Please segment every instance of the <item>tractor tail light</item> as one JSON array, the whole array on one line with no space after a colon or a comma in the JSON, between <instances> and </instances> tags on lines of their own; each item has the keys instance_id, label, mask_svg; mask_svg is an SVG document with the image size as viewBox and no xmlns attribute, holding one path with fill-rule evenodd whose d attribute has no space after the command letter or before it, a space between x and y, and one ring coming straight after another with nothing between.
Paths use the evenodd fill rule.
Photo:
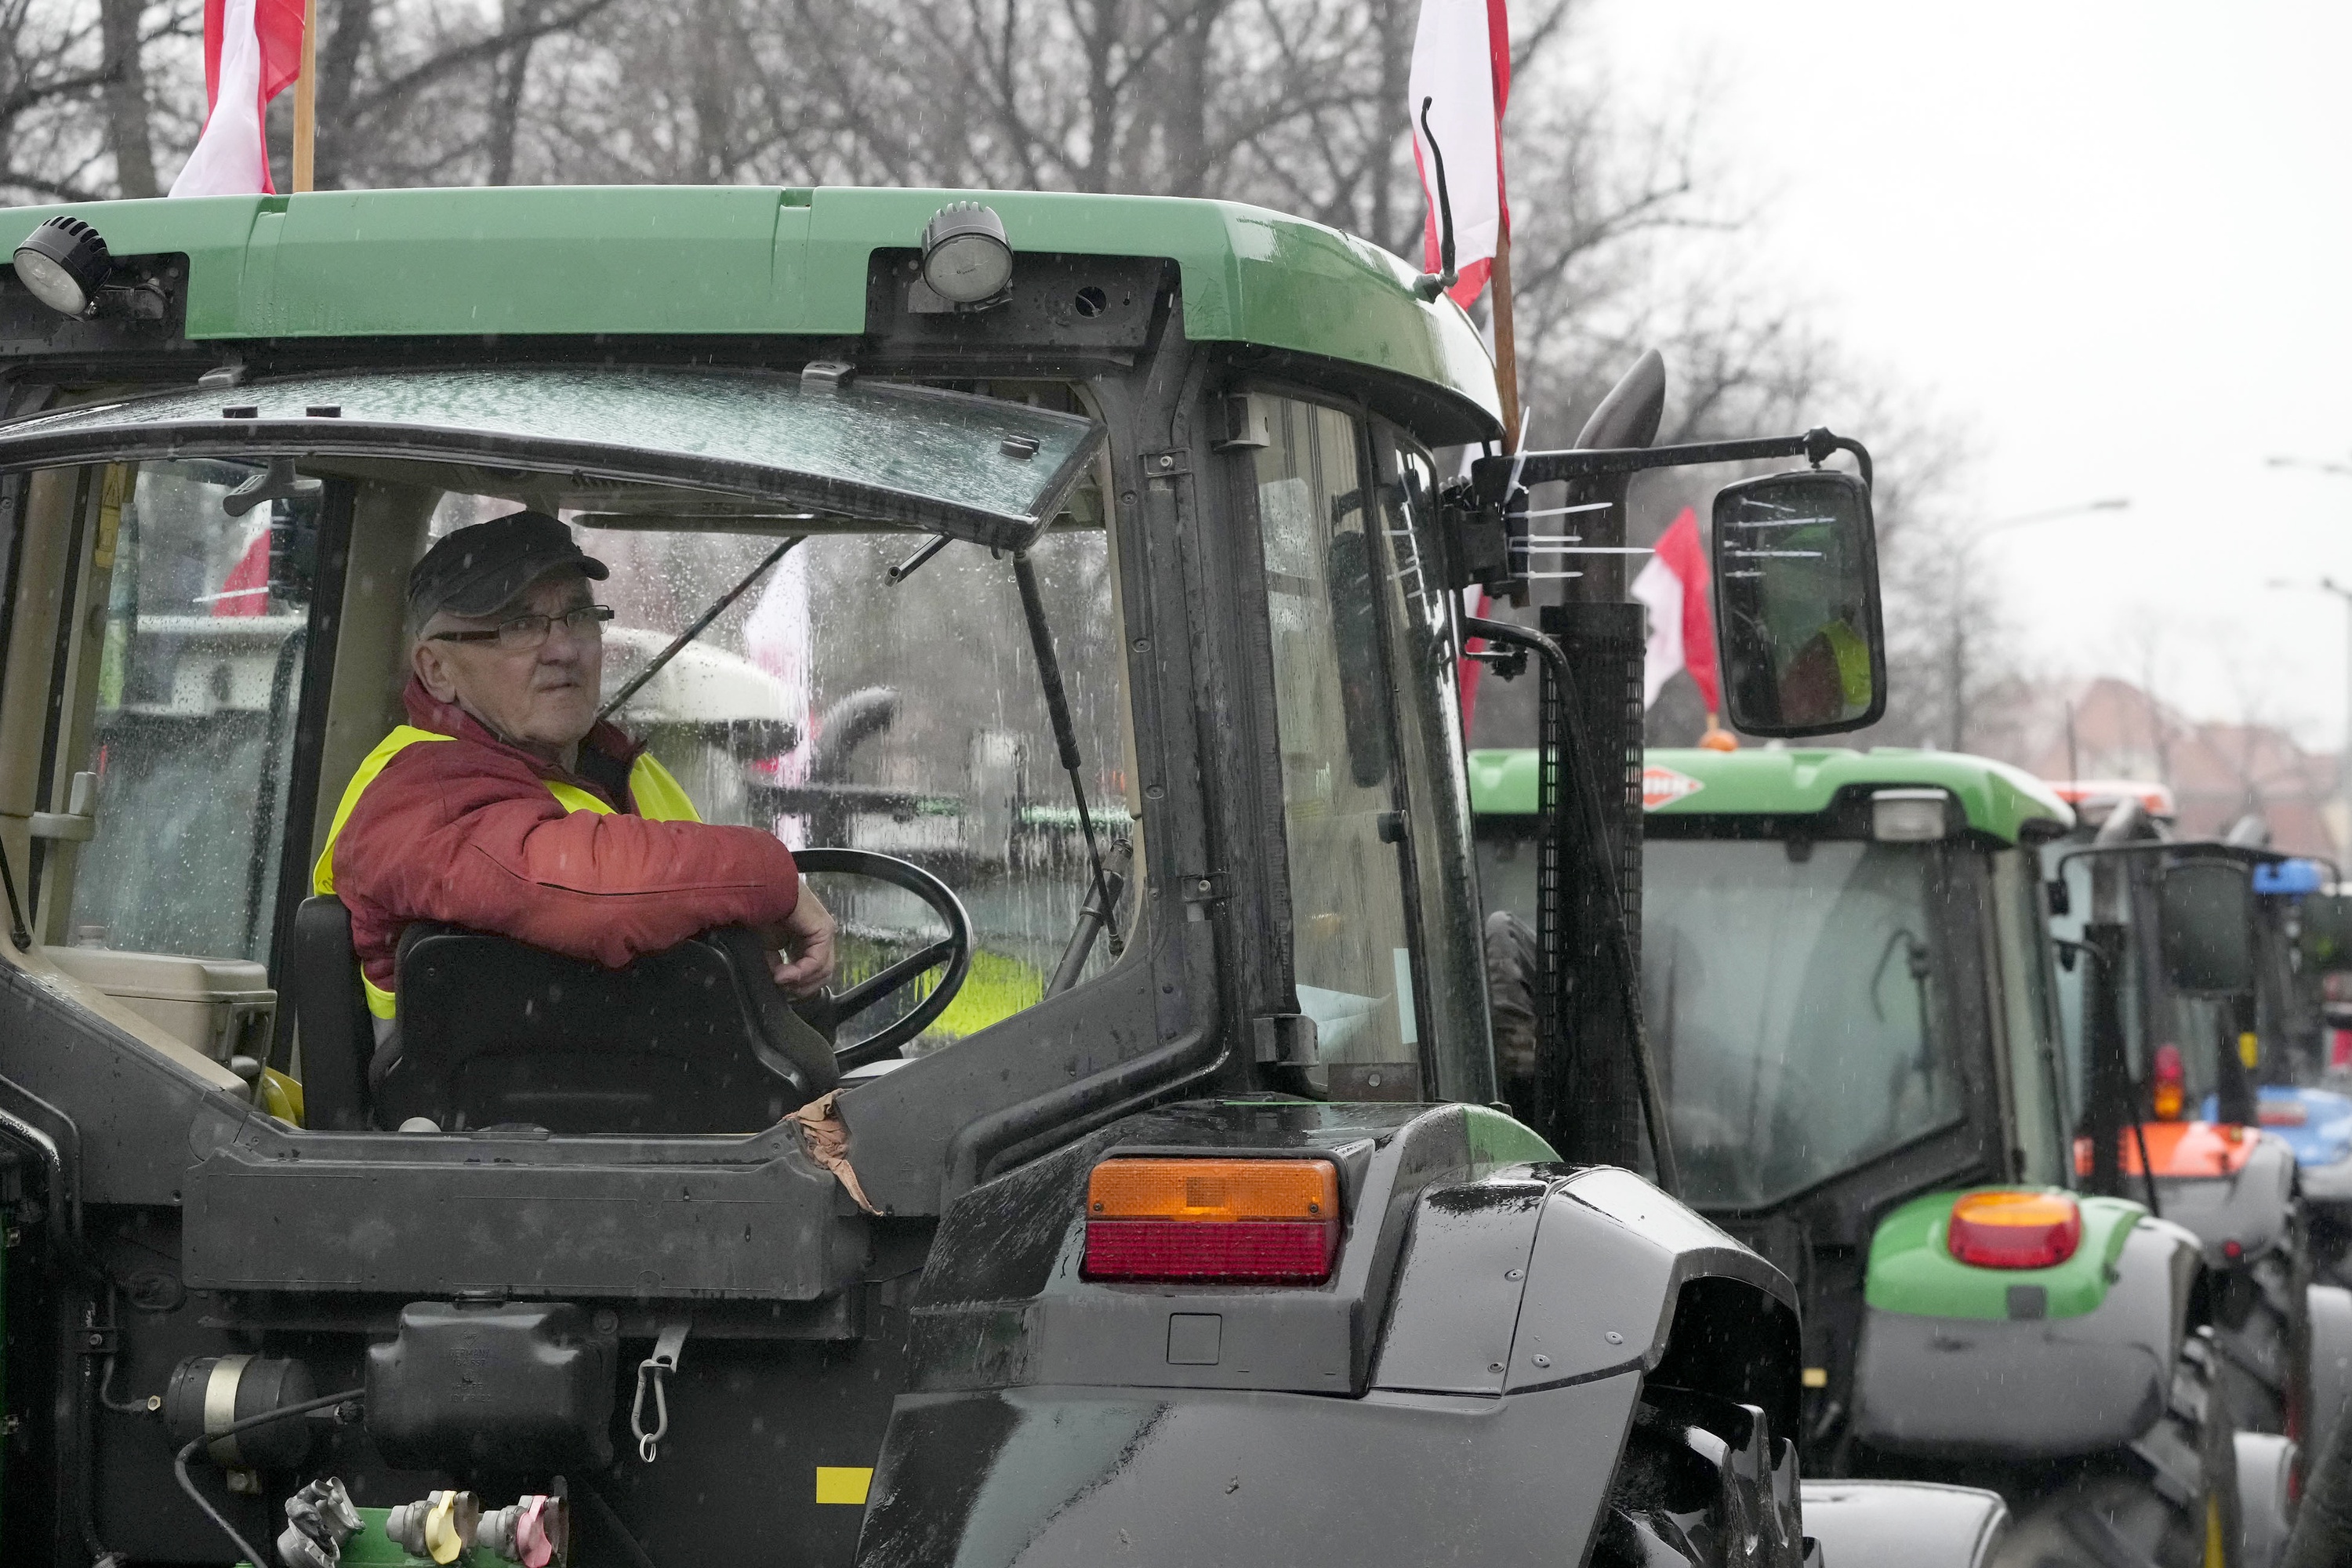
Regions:
<instances>
[{"instance_id":1,"label":"tractor tail light","mask_svg":"<svg viewBox=\"0 0 2352 1568\"><path fill-rule=\"evenodd\" d=\"M2153 1058L2153 1110L2157 1120L2178 1121L2182 1118L2185 1103L2185 1074L2180 1051L2176 1045L2168 1043L2158 1046Z\"/></svg>"},{"instance_id":2,"label":"tractor tail light","mask_svg":"<svg viewBox=\"0 0 2352 1568\"><path fill-rule=\"evenodd\" d=\"M1088 1182L1084 1278L1106 1280L1170 1280L1310 1284L1328 1279L1339 1247L1341 1214L1336 1168L1326 1160L1173 1158L1132 1157L1109 1159L1095 1168Z\"/></svg>"},{"instance_id":3,"label":"tractor tail light","mask_svg":"<svg viewBox=\"0 0 2352 1568\"><path fill-rule=\"evenodd\" d=\"M1996 1190L1967 1194L1955 1204L1949 1220L1948 1244L1952 1257L1975 1268L2036 1268L2061 1265L2074 1254L2082 1238L2081 1209L2074 1198L2061 1194L2027 1191Z\"/></svg>"}]
</instances>

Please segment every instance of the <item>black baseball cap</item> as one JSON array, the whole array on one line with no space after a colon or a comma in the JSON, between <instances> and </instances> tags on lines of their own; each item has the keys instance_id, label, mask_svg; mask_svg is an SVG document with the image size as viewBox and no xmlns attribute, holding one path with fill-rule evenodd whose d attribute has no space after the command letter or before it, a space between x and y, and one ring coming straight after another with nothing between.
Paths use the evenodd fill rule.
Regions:
<instances>
[{"instance_id":1,"label":"black baseball cap","mask_svg":"<svg viewBox=\"0 0 2352 1568\"><path fill-rule=\"evenodd\" d=\"M608 566L581 550L565 523L546 513L527 510L454 531L438 541L412 569L407 585L408 620L411 628L420 628L440 611L468 616L488 616L509 603L538 577L557 567L572 566L593 581L608 578Z\"/></svg>"}]
</instances>

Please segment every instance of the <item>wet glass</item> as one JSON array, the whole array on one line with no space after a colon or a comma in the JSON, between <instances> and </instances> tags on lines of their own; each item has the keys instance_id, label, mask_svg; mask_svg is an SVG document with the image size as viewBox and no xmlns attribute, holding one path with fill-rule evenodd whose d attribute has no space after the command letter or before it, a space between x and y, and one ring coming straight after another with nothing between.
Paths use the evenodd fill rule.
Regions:
<instances>
[{"instance_id":1,"label":"wet glass","mask_svg":"<svg viewBox=\"0 0 2352 1568\"><path fill-rule=\"evenodd\" d=\"M1381 467L1381 517L1391 649L1410 823L1409 843L1418 897L1429 1052L1441 1080L1433 1087L1437 1098L1485 1102L1496 1098L1482 939L1473 895L1471 823L1465 774L1457 763L1463 731L1458 698L1455 601L1442 581L1443 545L1436 531L1433 470L1428 458L1382 430L1375 450Z\"/></svg>"},{"instance_id":2,"label":"wet glass","mask_svg":"<svg viewBox=\"0 0 2352 1568\"><path fill-rule=\"evenodd\" d=\"M1379 603L1388 571L1379 511L1368 501L1356 425L1345 413L1299 401L1267 398L1272 441L1255 458L1259 521L1269 610L1298 1005L1317 1026L1318 1060L1307 1075L1312 1089L1338 1100L1422 1100L1421 1005L1410 924L1391 684Z\"/></svg>"},{"instance_id":3,"label":"wet glass","mask_svg":"<svg viewBox=\"0 0 2352 1568\"><path fill-rule=\"evenodd\" d=\"M625 369L544 367L335 373L219 389L192 389L83 406L16 422L0 437L0 465L48 466L94 453L269 452L364 464L418 458L498 464L540 510L595 511L620 497L615 479L691 488L667 493L662 508L692 513L723 508L730 494L850 516L887 516L1008 548L1028 542L1052 517L1102 442L1102 426L1081 415L1024 402L865 379L816 386L797 376Z\"/></svg>"},{"instance_id":4,"label":"wet glass","mask_svg":"<svg viewBox=\"0 0 2352 1568\"><path fill-rule=\"evenodd\" d=\"M1643 1005L1653 1049L1668 1089L1671 1124L1686 1200L1701 1206L1750 1207L1777 1202L1959 1121L1965 1109L1937 946L1932 850L1840 839L1810 842L1652 839L1644 847Z\"/></svg>"},{"instance_id":5,"label":"wet glass","mask_svg":"<svg viewBox=\"0 0 2352 1568\"><path fill-rule=\"evenodd\" d=\"M955 1000L905 1054L917 1056L1001 1022L1040 1001L1069 941L1091 879L1068 778L1060 766L1009 558L956 542L896 584L887 574L924 544L924 535L892 530L803 538L614 715L678 778L704 819L772 830L791 847L847 847L898 856L939 875L961 898L974 927L974 965ZM1031 550L1078 736L1090 814L1104 850L1131 835L1123 671L1109 539L1100 528L1051 531ZM574 538L611 572L594 589L614 612L603 632L603 689L609 700L715 601L759 568L783 539L731 533L595 526L573 513ZM808 879L841 926L835 989L845 989L945 934L945 926L915 896L866 878L825 873ZM938 980L936 970L882 999L840 1031L846 1043L909 1011ZM431 520L432 534L516 510L508 500L449 494ZM1114 959L1108 941L1097 940L1083 975L1101 973ZM1132 934L1132 892L1118 914L1121 935Z\"/></svg>"},{"instance_id":6,"label":"wet glass","mask_svg":"<svg viewBox=\"0 0 2352 1568\"><path fill-rule=\"evenodd\" d=\"M1990 856L1994 921L2002 980L1995 991L2003 1010L2002 1027L2007 1047L2005 1077L2025 1182L2064 1184L2065 1132L2072 1121L2058 1089L2064 1071L2058 1043L2058 1013L2048 929L2043 922L2038 883L2039 857L2030 848L2007 847Z\"/></svg>"},{"instance_id":7,"label":"wet glass","mask_svg":"<svg viewBox=\"0 0 2352 1568\"><path fill-rule=\"evenodd\" d=\"M79 767L100 774L99 833L79 850L69 921L75 938L121 950L267 961L277 896L322 487L316 480L238 518L222 506L227 492L262 471L260 466L205 460L112 466L92 471L98 491L91 567L106 580L106 619L91 749Z\"/></svg>"}]
</instances>

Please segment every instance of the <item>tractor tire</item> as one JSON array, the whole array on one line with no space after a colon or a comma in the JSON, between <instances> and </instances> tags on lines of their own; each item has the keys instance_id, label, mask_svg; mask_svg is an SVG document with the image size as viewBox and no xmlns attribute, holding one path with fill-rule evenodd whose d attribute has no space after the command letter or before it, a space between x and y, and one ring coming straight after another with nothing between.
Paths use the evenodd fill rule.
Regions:
<instances>
[{"instance_id":1,"label":"tractor tire","mask_svg":"<svg viewBox=\"0 0 2352 1568\"><path fill-rule=\"evenodd\" d=\"M2280 1435L2298 1435L2296 1387L2300 1357L2296 1354L2297 1316L2293 1308L2299 1289L2289 1258L2273 1251L2248 1266L2214 1277L2212 1312L2218 1362L2215 1385L2239 1430Z\"/></svg>"},{"instance_id":2,"label":"tractor tire","mask_svg":"<svg viewBox=\"0 0 2352 1568\"><path fill-rule=\"evenodd\" d=\"M2015 1528L2000 1551L1995 1568L2271 1568L2244 1558L2234 1430L2228 1407L2214 1391L2215 1352L2210 1330L2201 1329L2183 1345L2168 1408L2153 1427L2127 1447L2091 1458L2030 1498L2011 1499L2018 1510Z\"/></svg>"},{"instance_id":3,"label":"tractor tire","mask_svg":"<svg viewBox=\"0 0 2352 1568\"><path fill-rule=\"evenodd\" d=\"M1761 1409L1677 1389L1646 1391L1626 1441L1589 1563L1591 1568L1807 1568L1818 1559L1801 1532L1795 1445L1771 1435Z\"/></svg>"}]
</instances>

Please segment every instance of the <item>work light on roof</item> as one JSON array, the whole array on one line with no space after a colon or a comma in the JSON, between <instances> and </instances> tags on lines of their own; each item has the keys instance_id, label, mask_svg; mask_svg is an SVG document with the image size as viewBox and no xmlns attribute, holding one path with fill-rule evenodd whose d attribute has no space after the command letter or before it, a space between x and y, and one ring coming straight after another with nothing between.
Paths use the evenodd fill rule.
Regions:
<instances>
[{"instance_id":1,"label":"work light on roof","mask_svg":"<svg viewBox=\"0 0 2352 1568\"><path fill-rule=\"evenodd\" d=\"M971 202L958 202L940 209L928 225L922 237L920 268L924 282L942 299L958 307L973 307L993 301L1008 291L1013 258L1001 217L987 205Z\"/></svg>"},{"instance_id":2,"label":"work light on roof","mask_svg":"<svg viewBox=\"0 0 2352 1568\"><path fill-rule=\"evenodd\" d=\"M79 218L60 215L42 222L16 249L13 261L18 279L45 304L68 317L83 317L94 312L99 290L112 267L106 243L93 226Z\"/></svg>"}]
</instances>

